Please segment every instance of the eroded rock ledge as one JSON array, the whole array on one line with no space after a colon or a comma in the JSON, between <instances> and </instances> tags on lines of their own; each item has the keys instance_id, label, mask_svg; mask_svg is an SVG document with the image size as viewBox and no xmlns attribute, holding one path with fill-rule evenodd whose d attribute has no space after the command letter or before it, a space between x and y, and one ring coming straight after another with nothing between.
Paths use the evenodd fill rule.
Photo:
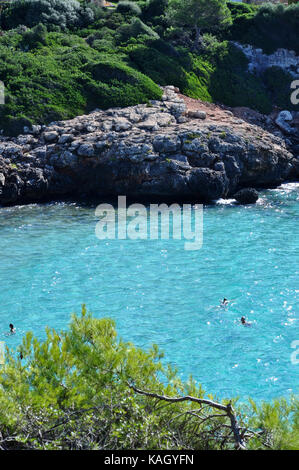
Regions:
<instances>
[{"instance_id":1,"label":"eroded rock ledge","mask_svg":"<svg viewBox=\"0 0 299 470\"><path fill-rule=\"evenodd\" d=\"M223 122L215 122L202 111L187 113L184 100L180 98L173 87L165 87L162 102L152 101L150 105L139 105L123 109L97 110L90 114L66 121L56 122L46 127L35 126L16 138L2 138L0 142L0 205L15 204L72 196L74 198L125 195L133 199L146 199L150 203L152 198L171 199L179 202L186 199L202 202L230 196L243 187L269 187L277 185L289 178L295 171L294 157L286 148L284 141L276 136L233 116L231 112L223 110Z\"/></svg>"}]
</instances>

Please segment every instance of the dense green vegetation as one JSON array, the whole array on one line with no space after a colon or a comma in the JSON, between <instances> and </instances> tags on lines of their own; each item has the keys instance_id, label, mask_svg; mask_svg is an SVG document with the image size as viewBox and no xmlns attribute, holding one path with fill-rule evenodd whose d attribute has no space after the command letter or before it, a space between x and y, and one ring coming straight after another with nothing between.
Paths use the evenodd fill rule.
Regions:
<instances>
[{"instance_id":1,"label":"dense green vegetation","mask_svg":"<svg viewBox=\"0 0 299 470\"><path fill-rule=\"evenodd\" d=\"M233 18L233 23L225 33L225 37L230 39L249 44L262 49L268 54L272 53L279 48L284 48L293 50L299 55L299 39L298 35L299 15L299 5L294 4L287 7L281 4L265 4L260 7L240 3L228 2Z\"/></svg>"},{"instance_id":2,"label":"dense green vegetation","mask_svg":"<svg viewBox=\"0 0 299 470\"><path fill-rule=\"evenodd\" d=\"M3 13L2 18L2 24L5 29L11 29L21 24L30 27L37 25L38 23L42 23L49 29L54 29L58 27L64 30L77 27L82 27L91 23L94 19L94 14L92 8L84 8L75 0L47 0L16 0L15 2L7 7Z\"/></svg>"},{"instance_id":3,"label":"dense green vegetation","mask_svg":"<svg viewBox=\"0 0 299 470\"><path fill-rule=\"evenodd\" d=\"M288 90L292 77L281 71L263 76L255 76L247 71L247 60L241 51L230 43L228 39L236 39L259 46L263 43L267 51L281 47L299 48L296 34L299 6L258 7L228 1L229 9L217 13L217 5L223 2L215 0L215 7L210 13L211 25L205 15L197 26L192 23L188 14L185 25L183 16L172 14L177 0L155 0L123 1L118 3L115 9L98 8L84 0L79 3L75 0L17 0L2 9L0 20L2 29L0 40L0 78L6 85L6 104L0 108L0 126L6 133L17 134L27 125L69 118L96 108L132 105L161 97L161 91L158 85L174 85L179 87L183 93L192 97L233 106L247 106L269 114L274 103L283 108L292 109ZM183 4L190 5L198 0L184 0ZM222 27L215 30L215 16ZM277 87L276 83L283 83L283 88Z\"/></svg>"},{"instance_id":4,"label":"dense green vegetation","mask_svg":"<svg viewBox=\"0 0 299 470\"><path fill-rule=\"evenodd\" d=\"M172 24L183 27L187 26L187 27L195 30L195 41L193 46L193 50L199 46L202 30L208 30L211 32L218 31L225 28L232 23L231 13L227 6L226 2L219 0L169 0L168 16Z\"/></svg>"},{"instance_id":5,"label":"dense green vegetation","mask_svg":"<svg viewBox=\"0 0 299 470\"><path fill-rule=\"evenodd\" d=\"M217 397L209 395L191 379L183 384L175 370L164 365L163 356L155 345L146 352L118 338L113 321L106 319L94 319L83 307L81 316L73 316L69 329L60 333L48 329L46 339L41 342L28 332L17 351L7 351L5 365L0 366L0 396L1 448L10 449L161 449L233 449L235 445L228 417L223 410L209 405L211 400L217 401ZM235 399L232 404L241 434L248 449L296 449L299 445L299 400L294 398L289 401L282 400L257 406L253 401L239 406ZM169 398L191 395L195 400L209 400L205 405L189 400L171 403L159 398L141 393L147 391ZM229 399L217 403L226 410Z\"/></svg>"}]
</instances>

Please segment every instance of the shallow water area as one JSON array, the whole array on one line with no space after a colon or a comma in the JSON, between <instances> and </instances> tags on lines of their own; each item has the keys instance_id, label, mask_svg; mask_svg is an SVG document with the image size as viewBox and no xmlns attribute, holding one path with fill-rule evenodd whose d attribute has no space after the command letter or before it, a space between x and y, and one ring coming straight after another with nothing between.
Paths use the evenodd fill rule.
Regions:
<instances>
[{"instance_id":1,"label":"shallow water area","mask_svg":"<svg viewBox=\"0 0 299 470\"><path fill-rule=\"evenodd\" d=\"M276 189L263 191L257 205L240 206L229 200L220 200L214 205L204 206L204 240L202 250L186 252L183 240L98 240L95 235L96 218L94 208L72 203L58 203L0 208L0 273L1 289L0 340L12 347L19 345L25 331L31 330L40 338L44 338L44 326L66 330L72 312L80 312L81 304L85 302L96 317L110 317L116 320L117 330L124 340L132 341L144 348L156 342L165 353L165 361L177 366L183 379L187 379L190 374L209 392L221 398L235 396L266 400L299 392L299 365L291 363L292 342L299 339L298 317L299 199L299 183L288 183ZM218 305L223 296L231 300L228 308L224 309ZM17 327L16 335L7 336L9 322ZM241 325L240 319L243 315L252 323L249 329Z\"/></svg>"}]
</instances>

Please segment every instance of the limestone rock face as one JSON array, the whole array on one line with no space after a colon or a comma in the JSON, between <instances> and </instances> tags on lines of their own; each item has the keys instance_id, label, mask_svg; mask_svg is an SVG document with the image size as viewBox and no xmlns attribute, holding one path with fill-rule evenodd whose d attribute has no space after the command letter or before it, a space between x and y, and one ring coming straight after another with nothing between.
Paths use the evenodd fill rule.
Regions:
<instances>
[{"instance_id":1,"label":"limestone rock face","mask_svg":"<svg viewBox=\"0 0 299 470\"><path fill-rule=\"evenodd\" d=\"M242 188L277 186L298 171L294 164L294 157L287 149L283 139L226 113L226 118L216 122L199 109L196 116L188 114L185 102L174 87L165 87L162 100L121 109L100 110L66 121L55 122L48 126L35 126L16 138L0 137L0 205L15 204L66 197L70 195L74 198L91 197L100 199L107 196L125 195L130 198L148 200L169 198L178 202L188 200L198 202L212 201L221 197L230 197Z\"/></svg>"},{"instance_id":2,"label":"limestone rock face","mask_svg":"<svg viewBox=\"0 0 299 470\"><path fill-rule=\"evenodd\" d=\"M293 121L293 117L290 111L284 110L279 113L275 121L275 122L282 130L283 131L288 134L291 134L295 132L291 127L288 122Z\"/></svg>"},{"instance_id":3,"label":"limestone rock face","mask_svg":"<svg viewBox=\"0 0 299 470\"><path fill-rule=\"evenodd\" d=\"M206 119L206 113L204 111L200 111L200 110L198 111L188 111L187 115L189 116L187 117L201 119Z\"/></svg>"},{"instance_id":4,"label":"limestone rock face","mask_svg":"<svg viewBox=\"0 0 299 470\"><path fill-rule=\"evenodd\" d=\"M290 73L295 77L298 75L299 61L299 56L296 56L295 52L285 49L279 49L272 54L265 54L262 49L256 48L250 45L243 45L239 43L235 42L234 44L241 49L249 60L249 71L261 73L266 69L274 66L279 67L285 70Z\"/></svg>"}]
</instances>

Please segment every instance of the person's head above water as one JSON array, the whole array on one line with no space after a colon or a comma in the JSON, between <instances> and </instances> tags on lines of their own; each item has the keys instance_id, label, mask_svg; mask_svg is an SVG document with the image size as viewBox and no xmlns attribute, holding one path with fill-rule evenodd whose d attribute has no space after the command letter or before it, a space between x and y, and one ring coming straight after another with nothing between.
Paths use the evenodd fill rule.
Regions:
<instances>
[{"instance_id":1,"label":"person's head above water","mask_svg":"<svg viewBox=\"0 0 299 470\"><path fill-rule=\"evenodd\" d=\"M243 324L245 324L246 323L246 319L243 315L241 318L242 325Z\"/></svg>"},{"instance_id":2,"label":"person's head above water","mask_svg":"<svg viewBox=\"0 0 299 470\"><path fill-rule=\"evenodd\" d=\"M11 322L9 325L9 327L11 332L15 331L14 330L14 326Z\"/></svg>"},{"instance_id":3,"label":"person's head above water","mask_svg":"<svg viewBox=\"0 0 299 470\"><path fill-rule=\"evenodd\" d=\"M225 298L224 297L223 302L227 302L227 299Z\"/></svg>"}]
</instances>

